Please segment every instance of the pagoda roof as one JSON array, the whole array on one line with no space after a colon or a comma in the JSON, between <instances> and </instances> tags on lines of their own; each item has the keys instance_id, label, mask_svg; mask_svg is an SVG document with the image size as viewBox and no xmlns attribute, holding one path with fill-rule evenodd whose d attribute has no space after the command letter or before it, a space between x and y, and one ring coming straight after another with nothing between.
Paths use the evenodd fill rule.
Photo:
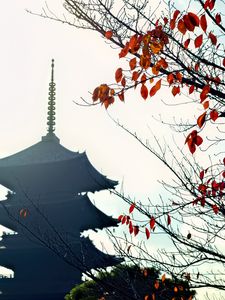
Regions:
<instances>
[{"instance_id":1,"label":"pagoda roof","mask_svg":"<svg viewBox=\"0 0 225 300\"><path fill-rule=\"evenodd\" d=\"M36 164L42 164L60 161L77 158L87 155L84 153L74 152L66 148L60 144L59 140L55 134L48 134L43 137L41 141L25 149L7 157L0 159L0 167L8 167L27 166L32 166Z\"/></svg>"},{"instance_id":2,"label":"pagoda roof","mask_svg":"<svg viewBox=\"0 0 225 300\"><path fill-rule=\"evenodd\" d=\"M17 192L22 191L30 195L35 195L66 191L73 193L86 192L90 191L93 192L105 189L114 188L118 182L109 179L97 171L90 162L85 152L81 153L68 150L59 143L59 139L53 134L48 134L39 142L17 153L2 159L0 159L0 183L8 188Z\"/></svg>"}]
</instances>

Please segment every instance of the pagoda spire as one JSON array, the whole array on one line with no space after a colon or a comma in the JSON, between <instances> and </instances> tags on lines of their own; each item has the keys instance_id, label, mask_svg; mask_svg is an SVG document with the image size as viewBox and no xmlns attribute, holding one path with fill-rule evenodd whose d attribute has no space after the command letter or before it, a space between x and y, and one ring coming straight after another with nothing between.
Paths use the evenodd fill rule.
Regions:
<instances>
[{"instance_id":1,"label":"pagoda spire","mask_svg":"<svg viewBox=\"0 0 225 300\"><path fill-rule=\"evenodd\" d=\"M55 128L55 90L54 73L54 59L52 59L51 70L51 81L49 84L49 85L48 110L47 122L48 128L47 127L48 134L54 134Z\"/></svg>"}]
</instances>

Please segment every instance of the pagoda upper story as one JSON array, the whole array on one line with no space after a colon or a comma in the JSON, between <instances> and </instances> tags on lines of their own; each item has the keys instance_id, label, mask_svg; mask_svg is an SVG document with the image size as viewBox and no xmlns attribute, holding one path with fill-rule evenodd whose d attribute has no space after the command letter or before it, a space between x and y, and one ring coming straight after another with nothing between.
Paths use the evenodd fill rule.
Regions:
<instances>
[{"instance_id":1,"label":"pagoda upper story","mask_svg":"<svg viewBox=\"0 0 225 300\"><path fill-rule=\"evenodd\" d=\"M47 193L63 193L64 191L76 194L83 192L93 192L112 188L118 183L108 179L97 171L92 165L88 159L86 153L73 152L62 146L58 138L54 133L55 129L55 94L54 71L54 60L52 60L52 64L51 81L49 85L48 111L47 124L47 134L43 136L41 141L11 156L0 159L0 183L16 193L24 192L32 196L39 195L43 196ZM33 171L35 167L35 172Z\"/></svg>"}]
</instances>

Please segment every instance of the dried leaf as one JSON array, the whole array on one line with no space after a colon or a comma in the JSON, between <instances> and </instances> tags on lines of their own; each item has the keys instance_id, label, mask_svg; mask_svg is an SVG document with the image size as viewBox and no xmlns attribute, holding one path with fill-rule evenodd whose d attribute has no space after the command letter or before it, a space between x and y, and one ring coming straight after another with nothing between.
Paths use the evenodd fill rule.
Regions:
<instances>
[{"instance_id":1,"label":"dried leaf","mask_svg":"<svg viewBox=\"0 0 225 300\"><path fill-rule=\"evenodd\" d=\"M110 29L110 31L106 31L105 33L105 37L108 39L111 39L113 35L113 33Z\"/></svg>"},{"instance_id":2,"label":"dried leaf","mask_svg":"<svg viewBox=\"0 0 225 300\"><path fill-rule=\"evenodd\" d=\"M150 236L150 232L148 228L146 227L145 229L146 237L148 240Z\"/></svg>"},{"instance_id":3,"label":"dried leaf","mask_svg":"<svg viewBox=\"0 0 225 300\"><path fill-rule=\"evenodd\" d=\"M117 83L119 83L121 80L123 75L122 70L122 68L118 68L115 73L115 78Z\"/></svg>"},{"instance_id":4,"label":"dried leaf","mask_svg":"<svg viewBox=\"0 0 225 300\"><path fill-rule=\"evenodd\" d=\"M197 37L196 38L194 42L196 48L198 48L202 45L203 39L203 34L202 34Z\"/></svg>"},{"instance_id":5,"label":"dried leaf","mask_svg":"<svg viewBox=\"0 0 225 300\"><path fill-rule=\"evenodd\" d=\"M148 96L148 91L147 87L143 84L142 84L140 92L141 92L141 96L145 99L143 100L146 100Z\"/></svg>"},{"instance_id":6,"label":"dried leaf","mask_svg":"<svg viewBox=\"0 0 225 300\"><path fill-rule=\"evenodd\" d=\"M198 117L197 122L197 123L200 128L204 125L206 116L206 112L203 113L203 114Z\"/></svg>"},{"instance_id":7,"label":"dried leaf","mask_svg":"<svg viewBox=\"0 0 225 300\"><path fill-rule=\"evenodd\" d=\"M132 203L129 209L129 210L130 215L133 211L135 207L135 203Z\"/></svg>"},{"instance_id":8,"label":"dried leaf","mask_svg":"<svg viewBox=\"0 0 225 300\"><path fill-rule=\"evenodd\" d=\"M206 32L207 28L207 22L205 14L201 16L200 19L200 25L203 31Z\"/></svg>"},{"instance_id":9,"label":"dried leaf","mask_svg":"<svg viewBox=\"0 0 225 300\"><path fill-rule=\"evenodd\" d=\"M213 110L210 112L210 116L211 120L215 122L216 121L218 117L218 113L217 110L213 109L215 110Z\"/></svg>"}]
</instances>

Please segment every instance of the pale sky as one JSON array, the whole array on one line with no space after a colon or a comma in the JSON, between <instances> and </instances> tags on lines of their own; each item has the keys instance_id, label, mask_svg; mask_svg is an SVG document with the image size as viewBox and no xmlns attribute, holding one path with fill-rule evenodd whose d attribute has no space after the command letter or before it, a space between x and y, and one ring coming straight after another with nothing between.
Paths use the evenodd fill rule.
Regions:
<instances>
[{"instance_id":1,"label":"pale sky","mask_svg":"<svg viewBox=\"0 0 225 300\"><path fill-rule=\"evenodd\" d=\"M78 30L67 25L40 18L27 13L25 9L39 13L46 2L41 0L16 0L2 2L0 8L0 33L1 37L0 60L0 80L1 84L0 111L0 158L5 157L21 150L39 141L46 132L46 120L48 89L48 84L50 80L50 71L51 59L55 58L56 106L56 134L64 146L72 150L81 152L85 150L92 164L101 172L110 178L124 182L123 186L126 191L137 200L149 195L154 200L162 190L157 180L170 178L169 172L135 141L112 122L103 108L99 106L86 108L75 105L72 100L79 101L81 96L90 101L90 93L98 84L114 82L114 72L121 64L118 58L118 50L113 50L97 33L83 30ZM119 102L109 109L109 113L132 130L137 131L142 137L152 139L152 134L163 137L173 143L170 134L170 130L154 120L153 115L158 118L159 113L167 114L167 110L174 110L161 104L161 99L168 100L168 93L162 89L157 97L145 102L141 98L139 93L130 93L126 99L126 105ZM116 217L126 209L119 200L114 198L103 192L102 195L92 196L103 211ZM62 6L63 1L47 0L49 7L60 15L63 11ZM177 141L180 147L184 147L183 135Z\"/></svg>"}]
</instances>

